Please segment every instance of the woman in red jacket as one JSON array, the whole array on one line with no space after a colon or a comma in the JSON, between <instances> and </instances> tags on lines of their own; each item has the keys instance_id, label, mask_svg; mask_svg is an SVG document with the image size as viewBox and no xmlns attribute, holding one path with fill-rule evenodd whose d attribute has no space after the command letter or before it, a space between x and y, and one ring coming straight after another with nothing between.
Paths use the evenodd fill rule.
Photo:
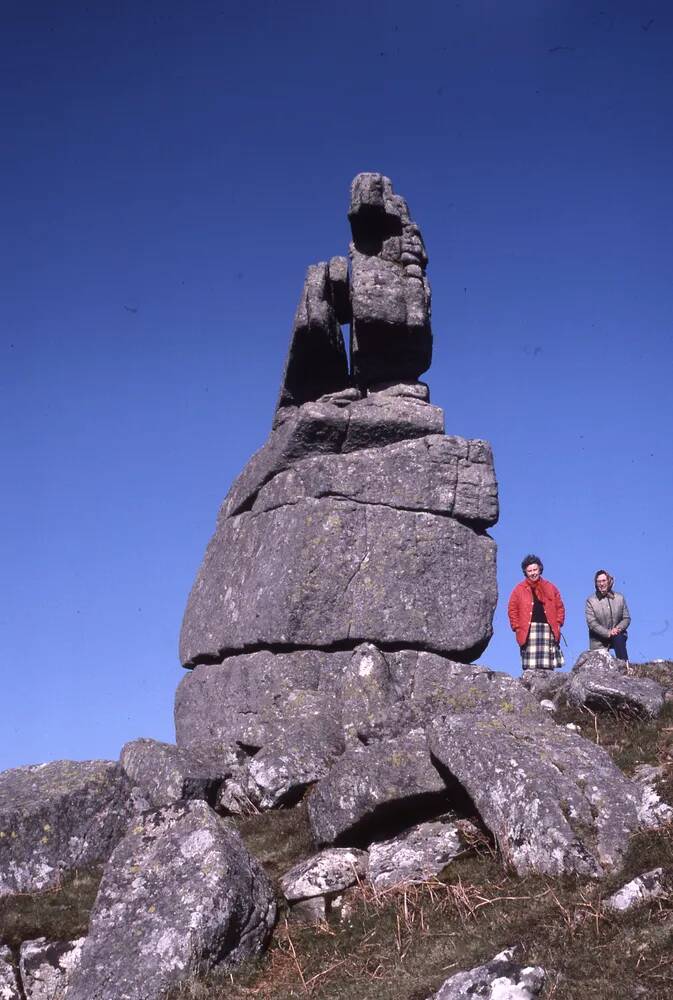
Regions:
<instances>
[{"instance_id":1,"label":"woman in red jacket","mask_svg":"<svg viewBox=\"0 0 673 1000\"><path fill-rule=\"evenodd\" d=\"M522 669L552 669L563 666L564 660L560 647L560 631L565 619L565 610L559 590L550 582L542 578L543 564L539 557L531 554L526 556L521 564L525 579L515 586L510 596L508 607L509 620L521 650Z\"/></svg>"}]
</instances>

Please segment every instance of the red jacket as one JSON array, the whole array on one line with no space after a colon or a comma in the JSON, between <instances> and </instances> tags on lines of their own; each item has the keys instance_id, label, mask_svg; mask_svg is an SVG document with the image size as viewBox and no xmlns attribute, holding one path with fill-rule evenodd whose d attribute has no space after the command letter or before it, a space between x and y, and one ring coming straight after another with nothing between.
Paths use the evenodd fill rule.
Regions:
<instances>
[{"instance_id":1,"label":"red jacket","mask_svg":"<svg viewBox=\"0 0 673 1000\"><path fill-rule=\"evenodd\" d=\"M519 646L523 646L527 641L533 612L533 594L531 586L526 579L515 586L510 596L508 604L508 613L510 624L516 635L516 639ZM554 584L540 577L536 584L537 594L543 605L546 617L557 642L560 642L560 631L565 619L565 610L560 593Z\"/></svg>"}]
</instances>

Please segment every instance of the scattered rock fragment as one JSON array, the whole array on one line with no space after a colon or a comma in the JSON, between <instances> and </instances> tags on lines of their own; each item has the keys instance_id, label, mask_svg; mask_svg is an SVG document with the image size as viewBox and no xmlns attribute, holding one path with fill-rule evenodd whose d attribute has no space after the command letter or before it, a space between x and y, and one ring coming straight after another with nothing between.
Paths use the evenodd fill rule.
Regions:
<instances>
[{"instance_id":1,"label":"scattered rock fragment","mask_svg":"<svg viewBox=\"0 0 673 1000\"><path fill-rule=\"evenodd\" d=\"M464 820L459 823L446 819L417 825L401 835L390 840L372 843L369 848L369 880L377 890L405 883L421 882L439 874L454 858L466 850L466 842L464 838L465 825L469 826L478 837L477 827Z\"/></svg>"},{"instance_id":2,"label":"scattered rock fragment","mask_svg":"<svg viewBox=\"0 0 673 1000\"><path fill-rule=\"evenodd\" d=\"M322 851L297 865L283 875L280 881L281 888L286 899L291 903L319 896L329 896L350 887L365 877L368 867L368 856L366 851L350 848L331 848Z\"/></svg>"},{"instance_id":3,"label":"scattered rock fragment","mask_svg":"<svg viewBox=\"0 0 673 1000\"><path fill-rule=\"evenodd\" d=\"M215 799L219 787L231 764L231 756L221 755L219 760L194 751L190 752L173 745L146 738L142 738L126 743L120 755L120 765L130 782L140 788L151 808L159 808L181 799L200 798L212 803Z\"/></svg>"},{"instance_id":4,"label":"scattered rock fragment","mask_svg":"<svg viewBox=\"0 0 673 1000\"><path fill-rule=\"evenodd\" d=\"M479 997L485 1000L532 1000L540 995L545 983L546 973L540 966L521 966L515 959L515 949L507 949L494 957L491 961L466 972L459 973L446 980L438 992L427 1000L467 1000L472 997Z\"/></svg>"},{"instance_id":5,"label":"scattered rock fragment","mask_svg":"<svg viewBox=\"0 0 673 1000\"><path fill-rule=\"evenodd\" d=\"M624 912L635 907L659 898L669 896L673 888L673 884L670 878L667 878L662 868L656 868L641 875L631 880L609 897L603 901L603 907L609 911L618 912Z\"/></svg>"}]
</instances>

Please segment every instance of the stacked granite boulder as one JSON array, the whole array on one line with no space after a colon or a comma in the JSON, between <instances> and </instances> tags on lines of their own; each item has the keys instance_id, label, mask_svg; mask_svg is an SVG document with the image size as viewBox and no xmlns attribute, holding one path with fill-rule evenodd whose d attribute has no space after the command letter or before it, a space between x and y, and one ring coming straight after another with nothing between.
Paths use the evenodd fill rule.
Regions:
<instances>
[{"instance_id":1,"label":"stacked granite boulder","mask_svg":"<svg viewBox=\"0 0 673 1000\"><path fill-rule=\"evenodd\" d=\"M177 745L193 750L234 754L247 773L232 774L228 801L242 783L241 795L262 808L285 803L324 774L350 741L406 732L412 716L402 705L421 650L468 662L487 646L496 601L495 544L485 531L498 519L498 501L491 449L486 442L445 435L443 411L430 403L428 387L418 380L431 361L430 290L425 274L428 254L404 199L393 193L391 182L380 174L359 174L352 183L349 217L353 234L349 262L342 256L309 268L296 316L272 432L230 488L189 599L179 644L183 664L194 669L177 691L176 714ZM351 323L350 370L341 325Z\"/></svg>"},{"instance_id":2,"label":"stacked granite boulder","mask_svg":"<svg viewBox=\"0 0 673 1000\"><path fill-rule=\"evenodd\" d=\"M227 762L216 807L231 814L291 805L309 790L308 811L316 846L367 849L374 843L409 837L409 828L444 817L485 825L515 869L599 875L620 862L631 834L670 815L655 802L644 802L643 789L626 778L603 751L555 725L534 696L509 676L471 664L488 644L496 599L495 544L486 531L498 517L497 488L490 445L445 434L443 411L430 403L427 385L419 380L431 361L430 297L423 240L405 202L381 174L359 174L352 183L350 263L342 256L309 268L296 316L275 418L269 438L232 484L190 595L182 629L181 660L191 670L178 689L175 708L177 742L182 752ZM350 322L350 351L346 349L341 327Z\"/></svg>"}]
</instances>

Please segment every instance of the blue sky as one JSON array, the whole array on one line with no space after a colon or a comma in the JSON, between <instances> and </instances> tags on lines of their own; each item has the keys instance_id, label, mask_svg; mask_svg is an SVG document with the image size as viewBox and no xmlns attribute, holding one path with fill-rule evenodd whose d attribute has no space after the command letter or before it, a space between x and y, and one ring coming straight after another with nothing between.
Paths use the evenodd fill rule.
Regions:
<instances>
[{"instance_id":1,"label":"blue sky","mask_svg":"<svg viewBox=\"0 0 673 1000\"><path fill-rule=\"evenodd\" d=\"M480 662L518 674L518 652L504 610L524 553L536 550L567 602L568 664L586 647L583 607L596 568L609 568L632 606L631 658L673 657L671 506L673 475L670 405L673 331L673 10L667 2L545 2L307 3L120 0L101 5L70 0L5 0L0 44L2 133L1 428L5 473L1 501L3 706L0 768L58 758L116 757L124 741L141 735L172 740L172 697L182 674L175 651L184 605L221 501L235 475L268 433L295 307L307 265L348 249L347 201L350 178L362 169L383 171L406 198L429 247L435 350L429 380L433 401L445 408L447 432L492 441L500 486L501 518L496 528L500 597L492 643Z\"/></svg>"}]
</instances>

